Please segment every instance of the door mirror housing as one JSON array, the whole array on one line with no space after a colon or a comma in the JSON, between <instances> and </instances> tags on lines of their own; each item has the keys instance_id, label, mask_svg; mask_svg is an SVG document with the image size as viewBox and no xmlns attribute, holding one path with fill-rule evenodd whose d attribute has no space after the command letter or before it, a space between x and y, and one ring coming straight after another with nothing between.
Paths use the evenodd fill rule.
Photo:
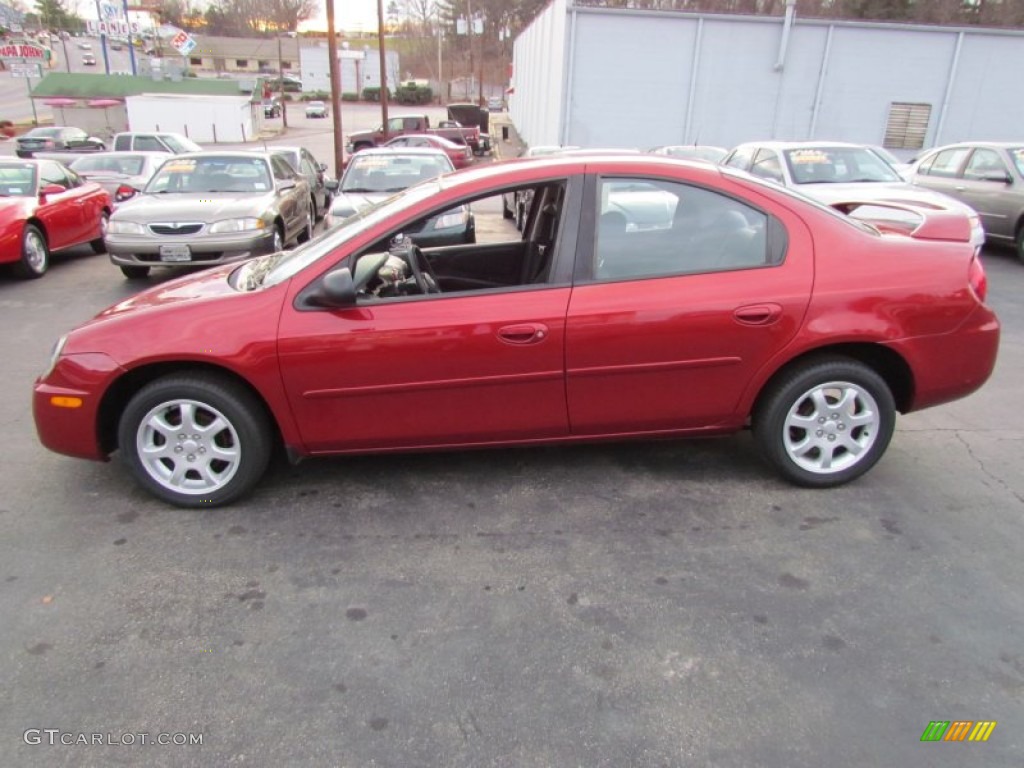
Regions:
<instances>
[{"instance_id":1,"label":"door mirror housing","mask_svg":"<svg viewBox=\"0 0 1024 768\"><path fill-rule=\"evenodd\" d=\"M980 180L1008 184L1012 182L1010 175L1006 171L1000 170L994 170L992 171L987 171L981 174Z\"/></svg>"},{"instance_id":2,"label":"door mirror housing","mask_svg":"<svg viewBox=\"0 0 1024 768\"><path fill-rule=\"evenodd\" d=\"M58 184L51 183L42 187L39 193L40 200L44 200L49 196L60 194L66 191L64 187Z\"/></svg>"},{"instance_id":3,"label":"door mirror housing","mask_svg":"<svg viewBox=\"0 0 1024 768\"><path fill-rule=\"evenodd\" d=\"M331 308L343 308L356 306L357 297L351 270L347 267L341 267L330 272L323 277L319 288L309 296L309 302L315 306Z\"/></svg>"}]
</instances>

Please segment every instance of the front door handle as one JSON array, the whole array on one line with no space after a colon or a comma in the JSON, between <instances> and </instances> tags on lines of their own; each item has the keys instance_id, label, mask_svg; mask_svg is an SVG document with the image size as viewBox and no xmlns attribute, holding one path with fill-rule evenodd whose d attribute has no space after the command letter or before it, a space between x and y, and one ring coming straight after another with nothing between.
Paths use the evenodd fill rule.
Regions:
<instances>
[{"instance_id":1,"label":"front door handle","mask_svg":"<svg viewBox=\"0 0 1024 768\"><path fill-rule=\"evenodd\" d=\"M496 334L504 342L515 345L524 345L538 343L547 338L549 330L546 325L539 323L527 323L501 327Z\"/></svg>"},{"instance_id":2,"label":"front door handle","mask_svg":"<svg viewBox=\"0 0 1024 768\"><path fill-rule=\"evenodd\" d=\"M782 314L782 306L772 303L761 304L748 305L737 308L734 312L734 316L737 321L746 325L755 325L760 326L772 324L779 320Z\"/></svg>"}]
</instances>

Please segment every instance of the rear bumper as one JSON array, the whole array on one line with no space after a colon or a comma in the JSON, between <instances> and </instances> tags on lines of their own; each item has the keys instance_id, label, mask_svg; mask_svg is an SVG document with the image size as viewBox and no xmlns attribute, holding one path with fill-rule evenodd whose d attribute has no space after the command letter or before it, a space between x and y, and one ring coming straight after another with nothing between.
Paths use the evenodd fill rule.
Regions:
<instances>
[{"instance_id":1,"label":"rear bumper","mask_svg":"<svg viewBox=\"0 0 1024 768\"><path fill-rule=\"evenodd\" d=\"M999 322L993 311L986 306L980 304L958 329L949 334L905 339L885 344L904 357L914 374L914 391L908 411L918 410L962 398L979 389L990 377L996 362L1000 336Z\"/></svg>"}]
</instances>

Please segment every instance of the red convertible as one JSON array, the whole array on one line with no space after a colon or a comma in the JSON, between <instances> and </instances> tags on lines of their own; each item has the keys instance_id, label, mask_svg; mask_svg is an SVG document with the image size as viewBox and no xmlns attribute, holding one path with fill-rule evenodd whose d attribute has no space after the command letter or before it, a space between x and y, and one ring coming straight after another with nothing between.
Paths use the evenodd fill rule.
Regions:
<instances>
[{"instance_id":1,"label":"red convertible","mask_svg":"<svg viewBox=\"0 0 1024 768\"><path fill-rule=\"evenodd\" d=\"M34 416L42 443L60 453L102 461L117 450L141 485L168 502L193 508L228 503L251 489L264 473L275 444L299 456L723 434L749 427L766 461L791 482L810 487L834 486L858 478L879 460L893 436L895 415L962 398L984 384L995 364L1000 325L985 300L987 282L963 211L885 203L878 212L848 200L842 213L736 170L652 156L578 156L515 161L462 172L417 185L357 214L295 251L266 255L169 282L117 304L60 339L34 391ZM479 218L477 243L428 248L415 245L424 223L468 204ZM501 217L501 195L528 188L533 194L522 232Z\"/></svg>"},{"instance_id":2,"label":"red convertible","mask_svg":"<svg viewBox=\"0 0 1024 768\"><path fill-rule=\"evenodd\" d=\"M16 274L25 278L40 278L49 267L51 253L88 242L97 254L105 251L103 239L108 219L113 206L110 196L99 184L85 181L73 171L52 160L0 160L0 263L13 263Z\"/></svg>"}]
</instances>

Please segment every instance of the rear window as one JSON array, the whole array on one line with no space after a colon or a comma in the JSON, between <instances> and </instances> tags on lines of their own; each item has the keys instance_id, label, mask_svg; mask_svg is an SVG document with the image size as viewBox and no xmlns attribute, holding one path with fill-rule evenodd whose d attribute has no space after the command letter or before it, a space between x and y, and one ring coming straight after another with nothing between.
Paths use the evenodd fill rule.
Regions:
<instances>
[{"instance_id":1,"label":"rear window","mask_svg":"<svg viewBox=\"0 0 1024 768\"><path fill-rule=\"evenodd\" d=\"M94 173L103 172L133 176L141 175L144 163L144 157L133 156L97 155L79 158L72 165L73 170L79 173Z\"/></svg>"}]
</instances>

